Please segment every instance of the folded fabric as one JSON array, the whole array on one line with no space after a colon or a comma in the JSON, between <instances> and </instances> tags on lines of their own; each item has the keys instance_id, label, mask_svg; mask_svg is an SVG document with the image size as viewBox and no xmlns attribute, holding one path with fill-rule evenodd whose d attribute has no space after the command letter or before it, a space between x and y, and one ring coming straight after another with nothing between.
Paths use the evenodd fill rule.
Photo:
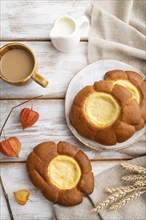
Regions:
<instances>
[{"instance_id":1,"label":"folded fabric","mask_svg":"<svg viewBox=\"0 0 146 220\"><path fill-rule=\"evenodd\" d=\"M146 54L145 49L146 45L145 30L145 12L146 2L142 0L139 1L135 0L127 0L129 1L121 0L117 1L101 0L96 0L90 7L87 11L88 15L91 16L91 26L89 36L88 52L88 56L89 64L100 59L112 59L121 61L133 66L143 73L146 73L145 63L146 59Z\"/></svg>"},{"instance_id":2,"label":"folded fabric","mask_svg":"<svg viewBox=\"0 0 146 220\"><path fill-rule=\"evenodd\" d=\"M146 40L145 33L146 35L145 17L146 1L144 0L136 1L138 0L127 0L129 1L121 0L116 1L112 0L95 0L90 6L87 11L87 13L91 18L91 25L89 34L88 53L88 59L89 63L91 63L98 60L107 59L117 60L128 64L134 67L139 71L146 75ZM142 135L144 136L137 142L126 148L119 151L128 155L134 156L138 156L146 154L146 135Z\"/></svg>"},{"instance_id":3,"label":"folded fabric","mask_svg":"<svg viewBox=\"0 0 146 220\"><path fill-rule=\"evenodd\" d=\"M53 219L56 220L145 220L146 218L146 207L145 209L146 196L143 194L142 196L128 204L122 208L116 211L107 211L106 209L102 210L101 210L99 214L94 213L90 211L92 208L96 206L96 204L102 201L107 197L107 193L105 192L105 188L114 186L123 185L123 182L121 181L121 177L124 173L125 175L125 170L119 165L117 165L112 168L105 171L101 174L96 176L95 179L95 185L94 192L88 197L84 197L83 202L80 204L76 206L70 207L65 207L58 205L57 204L53 205L54 211L54 215ZM129 161L133 163L141 165L146 165L146 157L140 157Z\"/></svg>"}]
</instances>

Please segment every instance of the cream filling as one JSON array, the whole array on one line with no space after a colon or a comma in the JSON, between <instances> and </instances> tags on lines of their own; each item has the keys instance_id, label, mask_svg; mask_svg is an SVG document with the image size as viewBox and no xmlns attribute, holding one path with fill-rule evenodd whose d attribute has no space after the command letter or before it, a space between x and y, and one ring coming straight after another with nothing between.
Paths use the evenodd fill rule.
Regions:
<instances>
[{"instance_id":1,"label":"cream filling","mask_svg":"<svg viewBox=\"0 0 146 220\"><path fill-rule=\"evenodd\" d=\"M135 98L139 105L140 103L141 95L139 89L133 84L129 81L127 80L117 80L112 83L117 84L118 84L124 87L130 91L132 93L133 97L134 98Z\"/></svg>"},{"instance_id":2,"label":"cream filling","mask_svg":"<svg viewBox=\"0 0 146 220\"><path fill-rule=\"evenodd\" d=\"M91 122L98 127L104 127L108 126L112 124L116 121L120 114L121 110L119 105L115 98L111 95L106 93L99 92L95 92L89 96L88 97L85 102L84 105L84 110L85 114L90 122Z\"/></svg>"},{"instance_id":3,"label":"cream filling","mask_svg":"<svg viewBox=\"0 0 146 220\"><path fill-rule=\"evenodd\" d=\"M81 176L81 172L80 168L78 164L72 157L62 155L58 155L60 156L57 156L53 159L51 161L48 167L48 174L51 180L51 181L54 185L60 189L67 190L65 189L70 189L76 186L79 181Z\"/></svg>"}]
</instances>

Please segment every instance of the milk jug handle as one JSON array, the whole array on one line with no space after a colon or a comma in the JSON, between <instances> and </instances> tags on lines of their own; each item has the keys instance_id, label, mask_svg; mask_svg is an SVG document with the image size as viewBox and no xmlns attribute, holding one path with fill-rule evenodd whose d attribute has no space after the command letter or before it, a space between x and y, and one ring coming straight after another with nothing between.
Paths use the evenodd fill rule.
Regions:
<instances>
[{"instance_id":1,"label":"milk jug handle","mask_svg":"<svg viewBox=\"0 0 146 220\"><path fill-rule=\"evenodd\" d=\"M89 26L89 21L87 17L85 16L83 16L79 18L78 23L79 27L84 28L88 26Z\"/></svg>"}]
</instances>

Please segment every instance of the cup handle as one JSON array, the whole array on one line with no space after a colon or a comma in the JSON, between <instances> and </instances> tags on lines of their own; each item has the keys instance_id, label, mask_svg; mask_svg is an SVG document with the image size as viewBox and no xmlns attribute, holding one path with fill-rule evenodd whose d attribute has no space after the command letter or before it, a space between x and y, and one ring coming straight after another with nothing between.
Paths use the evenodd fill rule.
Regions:
<instances>
[{"instance_id":1,"label":"cup handle","mask_svg":"<svg viewBox=\"0 0 146 220\"><path fill-rule=\"evenodd\" d=\"M89 21L87 17L85 16L81 16L83 17L80 17L78 22L79 26L79 27L84 28L88 26L89 26Z\"/></svg>"},{"instance_id":2,"label":"cup handle","mask_svg":"<svg viewBox=\"0 0 146 220\"><path fill-rule=\"evenodd\" d=\"M0 71L0 80L2 77L1 68ZM0 62L2 58L2 57L1 53L0 56Z\"/></svg>"},{"instance_id":3,"label":"cup handle","mask_svg":"<svg viewBox=\"0 0 146 220\"><path fill-rule=\"evenodd\" d=\"M32 77L33 80L40 85L45 88L46 86L47 88L48 83L49 83L47 79L45 79L42 75L38 73L34 73Z\"/></svg>"}]
</instances>

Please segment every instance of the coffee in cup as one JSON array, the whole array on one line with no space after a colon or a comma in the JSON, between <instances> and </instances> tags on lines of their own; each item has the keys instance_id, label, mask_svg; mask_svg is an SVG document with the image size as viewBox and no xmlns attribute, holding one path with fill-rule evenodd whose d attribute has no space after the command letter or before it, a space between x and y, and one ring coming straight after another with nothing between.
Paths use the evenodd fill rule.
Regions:
<instances>
[{"instance_id":1,"label":"coffee in cup","mask_svg":"<svg viewBox=\"0 0 146 220\"><path fill-rule=\"evenodd\" d=\"M46 87L48 85L48 81L42 76L36 72L37 66L37 62L35 57L34 54L30 48L22 44L18 43L10 43L12 44L8 44L2 47L0 53L1 57L0 66L1 78L9 83L16 84L22 84L29 80L31 78L39 84L44 87Z\"/></svg>"}]
</instances>

